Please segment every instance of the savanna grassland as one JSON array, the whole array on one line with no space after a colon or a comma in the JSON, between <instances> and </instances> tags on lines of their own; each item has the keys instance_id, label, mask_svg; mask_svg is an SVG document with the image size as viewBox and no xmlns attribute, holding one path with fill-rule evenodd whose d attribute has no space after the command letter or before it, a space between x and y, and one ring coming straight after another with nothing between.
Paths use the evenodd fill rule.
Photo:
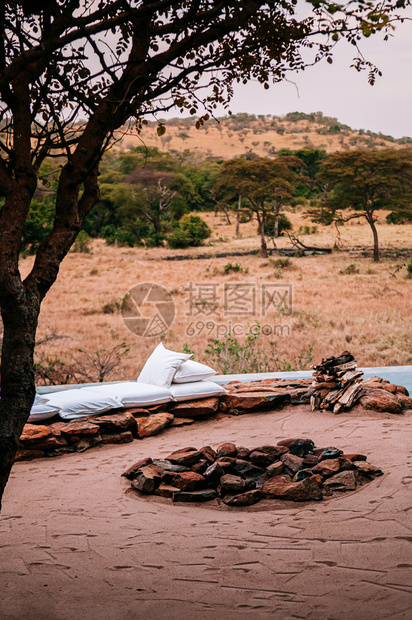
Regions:
<instances>
[{"instance_id":1,"label":"savanna grassland","mask_svg":"<svg viewBox=\"0 0 412 620\"><path fill-rule=\"evenodd\" d=\"M122 356L121 363L108 379L134 379L160 338L137 337L124 326L119 308L129 289L138 283L151 282L161 284L172 293L176 308L175 320L163 337L166 347L178 350L186 343L199 361L205 360L204 350L214 337L223 338L224 332L236 323L245 329L256 320L269 331L261 342L275 342L277 359L295 363L300 354L312 347L313 360L349 349L356 357L360 366L399 365L412 364L412 279L407 279L404 267L392 275L396 268L412 256L412 225L389 225L385 223L386 212L380 212L378 230L384 256L379 264L371 260L371 233L368 224L351 222L341 229L340 250L334 250L332 254L291 258L287 266L279 266L276 255L265 261L258 255L259 243L255 221L240 225L240 237L235 236L235 223L229 225L223 215L201 214L214 231L204 247L181 250L162 248L129 248L109 246L101 239L93 240L91 253L71 252L64 260L56 283L43 303L39 326L39 339L53 332L63 338L53 339L38 347L38 354L52 356L70 364L81 348L90 353L126 342L130 350ZM259 293L262 284L292 283L293 289L293 316L282 315L282 311L271 307L263 317L258 303L253 317L225 316L222 305L213 316L190 316L189 283L215 285L220 292L225 283L251 283ZM315 234L299 236L306 245L333 247L336 241L335 228L318 226ZM308 223L299 212L289 212L295 231ZM30 257L21 260L21 272L27 273L34 258ZM255 250L257 254L231 257L231 253ZM281 237L278 247L291 247L288 237ZM214 321L202 330L194 321ZM164 260L177 255L187 257L178 261ZM226 273L229 262L239 270ZM198 254L208 256L199 260L190 258ZM216 258L218 253L227 253L226 257Z\"/></svg>"}]
</instances>

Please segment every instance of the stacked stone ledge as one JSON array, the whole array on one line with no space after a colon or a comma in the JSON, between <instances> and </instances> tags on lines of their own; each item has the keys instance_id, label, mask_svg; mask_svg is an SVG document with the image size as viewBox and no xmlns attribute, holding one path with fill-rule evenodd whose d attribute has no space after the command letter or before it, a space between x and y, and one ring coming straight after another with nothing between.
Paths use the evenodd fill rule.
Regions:
<instances>
[{"instance_id":1,"label":"stacked stone ledge","mask_svg":"<svg viewBox=\"0 0 412 620\"><path fill-rule=\"evenodd\" d=\"M55 421L48 424L25 424L16 460L31 459L46 456L56 456L72 452L80 452L100 444L117 443L127 443L157 434L170 427L193 423L203 419L258 412L268 412L290 405L309 405L314 409L331 409L336 413L348 412L357 402L365 409L396 414L412 409L412 401L406 388L391 383L378 377L362 380L362 371L356 369L356 361L350 353L346 351L339 356L324 359L315 367L313 379L267 379L245 383L233 381L225 385L227 392L221 396L167 404L147 408L121 409L110 414L89 417L67 422Z\"/></svg>"},{"instance_id":2,"label":"stacked stone ledge","mask_svg":"<svg viewBox=\"0 0 412 620\"><path fill-rule=\"evenodd\" d=\"M325 495L331 495L335 492L353 491L359 486L383 474L381 470L366 462L366 456L359 454L346 454L334 447L316 448L312 439L292 438L280 441L275 445L265 445L250 449L228 442L222 444L215 450L209 446L201 448L187 447L176 451L164 458L146 458L129 467L122 475L132 482L130 488L144 495L153 495L169 498L174 502L202 502L216 500L230 506L249 506L263 499L278 499L300 502L322 500Z\"/></svg>"}]
</instances>

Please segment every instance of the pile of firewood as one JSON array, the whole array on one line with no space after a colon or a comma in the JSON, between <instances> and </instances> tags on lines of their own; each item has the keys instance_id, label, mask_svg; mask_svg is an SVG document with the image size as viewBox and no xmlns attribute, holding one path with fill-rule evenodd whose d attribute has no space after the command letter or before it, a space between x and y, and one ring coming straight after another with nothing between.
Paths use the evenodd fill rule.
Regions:
<instances>
[{"instance_id":1,"label":"pile of firewood","mask_svg":"<svg viewBox=\"0 0 412 620\"><path fill-rule=\"evenodd\" d=\"M315 391L310 398L311 409L332 409L334 413L338 413L343 408L349 408L360 398L363 386L362 379L363 371L357 369L357 365L356 360L350 352L345 351L339 356L334 356L327 358L323 358L320 364L315 366L314 379L312 383L312 387Z\"/></svg>"}]
</instances>

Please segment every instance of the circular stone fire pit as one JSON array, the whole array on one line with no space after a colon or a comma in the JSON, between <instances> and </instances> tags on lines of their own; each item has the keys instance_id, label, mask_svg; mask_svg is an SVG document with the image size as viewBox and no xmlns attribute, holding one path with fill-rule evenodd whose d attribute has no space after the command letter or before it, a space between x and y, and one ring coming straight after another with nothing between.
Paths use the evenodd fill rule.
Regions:
<instances>
[{"instance_id":1,"label":"circular stone fire pit","mask_svg":"<svg viewBox=\"0 0 412 620\"><path fill-rule=\"evenodd\" d=\"M229 506L249 506L263 499L281 499L293 501L317 501L336 492L354 491L359 486L382 474L381 470L367 463L366 456L359 454L346 454L334 447L317 448L310 438L292 438L279 441L276 445L265 445L250 449L229 442L220 444L215 451L210 445L202 448L187 447L176 451L164 458L146 458L136 463L121 474L131 481L131 487L138 492L170 498L174 501L201 502L217 499Z\"/></svg>"}]
</instances>

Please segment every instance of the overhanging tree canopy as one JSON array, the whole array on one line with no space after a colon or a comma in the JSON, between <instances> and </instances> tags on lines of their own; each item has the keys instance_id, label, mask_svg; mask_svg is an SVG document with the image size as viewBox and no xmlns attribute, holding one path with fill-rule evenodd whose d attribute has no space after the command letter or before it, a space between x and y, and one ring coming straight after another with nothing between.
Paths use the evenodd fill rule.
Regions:
<instances>
[{"instance_id":1,"label":"overhanging tree canopy","mask_svg":"<svg viewBox=\"0 0 412 620\"><path fill-rule=\"evenodd\" d=\"M287 71L300 69L323 58L331 62L332 49L340 38L357 45L362 37L390 29L395 10L410 4L409 0L369 1L347 1L341 5L327 0L313 0L304 4L310 8L308 17L300 18L296 9L296 0L187 0L181 3L162 0L2 0L0 15L0 153L0 193L4 200L0 213L0 303L4 329L1 370L0 433L0 497L7 481L22 429L30 409L35 390L32 370L34 342L41 302L57 277L60 264L75 239L83 220L98 198L98 168L101 157L117 130L132 118L138 130L146 115L159 113L176 107L194 114L200 110L199 125L205 122L215 105L228 103L234 82L255 79L267 87L270 80L282 80ZM47 156L65 158L59 179L53 228L38 250L33 268L23 282L18 267L19 252L23 228L37 184L40 165ZM369 81L373 82L377 70L357 54L355 67L369 69ZM161 136L166 128L159 122L158 132Z\"/></svg>"}]
</instances>

